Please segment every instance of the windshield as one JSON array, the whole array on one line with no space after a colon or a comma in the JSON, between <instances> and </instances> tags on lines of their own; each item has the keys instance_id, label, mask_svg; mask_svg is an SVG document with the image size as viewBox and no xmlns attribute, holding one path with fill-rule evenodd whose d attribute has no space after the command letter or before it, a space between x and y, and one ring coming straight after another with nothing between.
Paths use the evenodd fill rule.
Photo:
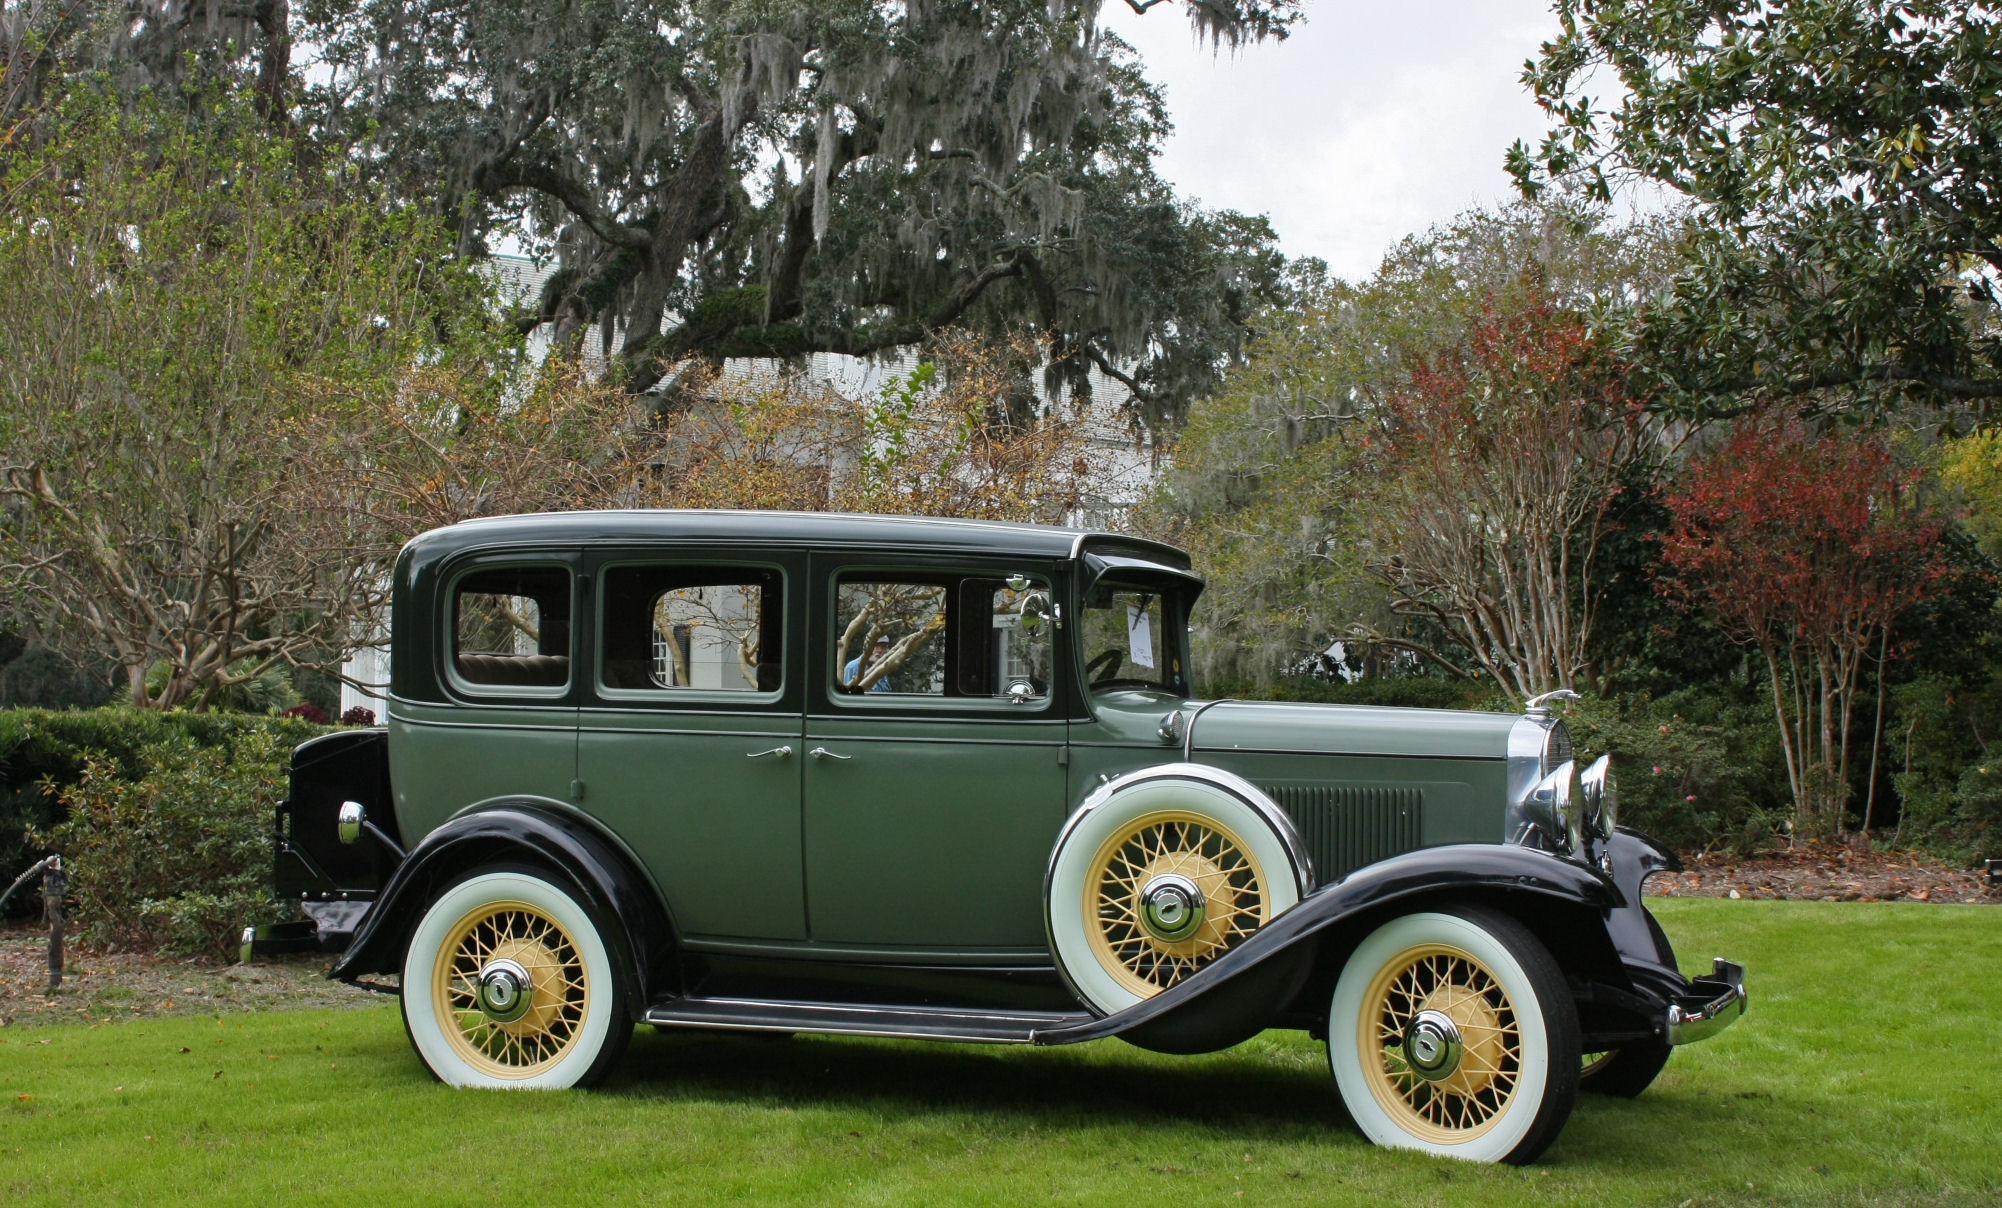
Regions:
<instances>
[{"instance_id":1,"label":"windshield","mask_svg":"<svg viewBox=\"0 0 2002 1208\"><path fill-rule=\"evenodd\" d=\"M1100 581L1085 600L1081 628L1081 639L1086 678L1093 692L1116 687L1141 687L1186 694L1182 609L1175 595L1159 586Z\"/></svg>"}]
</instances>

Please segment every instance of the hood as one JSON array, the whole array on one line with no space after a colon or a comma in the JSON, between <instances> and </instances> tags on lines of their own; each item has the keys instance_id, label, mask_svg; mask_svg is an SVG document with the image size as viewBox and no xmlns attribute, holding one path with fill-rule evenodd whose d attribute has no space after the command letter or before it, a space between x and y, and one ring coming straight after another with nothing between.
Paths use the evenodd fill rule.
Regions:
<instances>
[{"instance_id":1,"label":"hood","mask_svg":"<svg viewBox=\"0 0 2002 1208\"><path fill-rule=\"evenodd\" d=\"M1185 726L1200 708L1200 717L1195 722L1193 751L1248 750L1309 753L1503 759L1508 756L1510 732L1521 719L1521 714L1306 703L1225 701L1207 705L1192 701L1180 711Z\"/></svg>"}]
</instances>

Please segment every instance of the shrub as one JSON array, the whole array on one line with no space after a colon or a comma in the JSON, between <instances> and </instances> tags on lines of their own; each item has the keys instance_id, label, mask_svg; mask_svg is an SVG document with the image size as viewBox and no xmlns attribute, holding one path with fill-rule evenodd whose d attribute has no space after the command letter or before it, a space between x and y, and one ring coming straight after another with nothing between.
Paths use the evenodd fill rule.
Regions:
<instances>
[{"instance_id":1,"label":"shrub","mask_svg":"<svg viewBox=\"0 0 2002 1208\"><path fill-rule=\"evenodd\" d=\"M322 732L320 728L299 719L239 714L141 711L127 707L66 711L32 709L0 710L0 873L9 879L40 857L27 832L48 832L65 818L59 792L79 781L93 755L113 766L128 780L144 774L144 753L159 744L177 741L228 752L246 736L265 735L286 750ZM38 898L25 889L6 904L8 913L18 915L40 910Z\"/></svg>"},{"instance_id":2,"label":"shrub","mask_svg":"<svg viewBox=\"0 0 2002 1208\"><path fill-rule=\"evenodd\" d=\"M373 710L360 706L354 706L340 714L339 723L344 726L358 726L367 727L376 725L376 716Z\"/></svg>"},{"instance_id":3,"label":"shrub","mask_svg":"<svg viewBox=\"0 0 2002 1208\"><path fill-rule=\"evenodd\" d=\"M301 703L284 710L282 716L298 718L317 725L325 725L329 723L329 719L325 711L310 703Z\"/></svg>"},{"instance_id":4,"label":"shrub","mask_svg":"<svg viewBox=\"0 0 2002 1208\"><path fill-rule=\"evenodd\" d=\"M285 787L289 749L268 731L243 735L229 747L202 746L185 736L150 744L139 752L140 773L134 778L114 759L91 753L77 782L59 794L67 819L31 838L64 855L81 936L86 942L224 957L233 952L238 932L245 918L268 918L274 908L270 891L270 818Z\"/></svg>"},{"instance_id":5,"label":"shrub","mask_svg":"<svg viewBox=\"0 0 2002 1208\"><path fill-rule=\"evenodd\" d=\"M1782 759L1765 704L1726 685L1705 685L1656 696L1640 693L1571 702L1565 714L1581 766L1610 753L1619 791L1621 823L1685 851L1725 846L1741 851L1754 850L1785 824L1788 796Z\"/></svg>"},{"instance_id":6,"label":"shrub","mask_svg":"<svg viewBox=\"0 0 2002 1208\"><path fill-rule=\"evenodd\" d=\"M2002 757L1992 752L1994 719L2002 709L2002 674L1992 673L1959 682L1937 674L1923 674L1893 689L1891 716L1885 743L1887 757L1898 770L1890 777L1902 804L1896 836L1906 844L1923 847L1953 859L1977 859L2002 854Z\"/></svg>"}]
</instances>

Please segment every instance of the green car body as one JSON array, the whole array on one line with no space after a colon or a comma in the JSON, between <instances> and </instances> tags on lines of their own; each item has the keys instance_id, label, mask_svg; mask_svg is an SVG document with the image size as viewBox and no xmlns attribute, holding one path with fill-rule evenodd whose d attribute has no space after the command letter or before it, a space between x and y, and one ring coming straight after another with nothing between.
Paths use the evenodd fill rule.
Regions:
<instances>
[{"instance_id":1,"label":"green car body","mask_svg":"<svg viewBox=\"0 0 2002 1208\"><path fill-rule=\"evenodd\" d=\"M247 931L251 950L306 943L343 950L336 977L397 973L418 1052L448 1082L570 1086L602 1075L633 1025L872 1034L1050 1044L1114 1035L1168 1052L1216 1049L1273 1025L1329 1034L1337 1084L1366 1132L1381 1141L1474 1158L1528 1160L1557 1132L1582 1072L1620 1093L1638 1093L1675 1044L1711 1034L1744 1012L1742 970L1685 979L1639 898L1641 880L1674 857L1613 825L1613 796L1603 763L1580 780L1562 723L1541 707L1522 715L1190 699L1186 638L1201 583L1180 550L1131 537L1023 525L840 515L653 511L510 517L462 523L411 541L396 568L387 724L305 744L278 820L278 884L316 919L306 931Z\"/></svg>"}]
</instances>

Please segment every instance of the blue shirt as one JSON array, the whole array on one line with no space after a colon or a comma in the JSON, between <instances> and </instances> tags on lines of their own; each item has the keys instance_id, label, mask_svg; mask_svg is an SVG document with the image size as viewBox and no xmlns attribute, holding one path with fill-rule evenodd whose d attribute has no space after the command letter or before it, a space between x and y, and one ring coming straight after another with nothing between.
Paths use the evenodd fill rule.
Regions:
<instances>
[{"instance_id":1,"label":"blue shirt","mask_svg":"<svg viewBox=\"0 0 2002 1208\"><path fill-rule=\"evenodd\" d=\"M859 656L847 663L843 670L842 685L853 685L859 677L861 660ZM886 693L890 691L888 678L886 677L877 680L868 690L871 693Z\"/></svg>"}]
</instances>

